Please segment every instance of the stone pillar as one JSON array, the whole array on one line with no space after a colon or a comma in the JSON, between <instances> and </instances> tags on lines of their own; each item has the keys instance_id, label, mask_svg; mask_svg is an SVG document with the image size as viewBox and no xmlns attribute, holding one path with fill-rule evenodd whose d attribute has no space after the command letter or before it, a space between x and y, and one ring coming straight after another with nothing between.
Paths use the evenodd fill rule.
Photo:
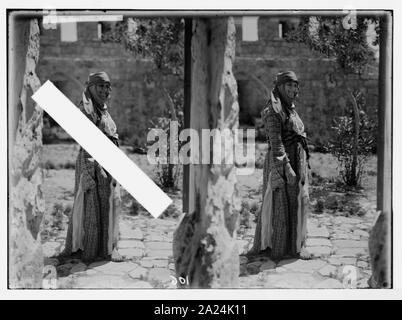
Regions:
<instances>
[{"instance_id":1,"label":"stone pillar","mask_svg":"<svg viewBox=\"0 0 402 320\"><path fill-rule=\"evenodd\" d=\"M389 12L380 18L380 62L379 67L380 71L379 82L379 106L378 111L379 117L378 121L379 125L378 144L378 165L377 188L377 209L381 212L370 234L369 247L372 269L372 274L369 283L372 288L392 288L392 261L391 242L392 232L391 228L392 222L392 115L392 29L392 14Z\"/></svg>"},{"instance_id":2,"label":"stone pillar","mask_svg":"<svg viewBox=\"0 0 402 320\"><path fill-rule=\"evenodd\" d=\"M40 86L40 82L35 72L39 57L39 27L37 19L31 19L20 16L10 16L10 40L9 97L9 160L9 288L40 288L42 281L43 259L39 231L40 225L45 208L41 188L43 177L40 166L40 157L42 150L42 110L36 106L31 96Z\"/></svg>"},{"instance_id":3,"label":"stone pillar","mask_svg":"<svg viewBox=\"0 0 402 320\"><path fill-rule=\"evenodd\" d=\"M178 277L188 277L190 288L221 288L238 286L239 264L239 257L236 242L236 226L240 204L237 193L235 169L234 164L199 164L190 166L190 173L187 188L194 191L188 208L195 208L186 214L175 233L173 243L173 252L175 260L176 273ZM235 53L235 28L233 17L216 19L194 19L192 23L191 64L191 82L190 127L197 130L201 138L201 129L226 129L231 132L238 127L238 118L239 108L237 100L237 86L232 70Z\"/></svg>"}]
</instances>

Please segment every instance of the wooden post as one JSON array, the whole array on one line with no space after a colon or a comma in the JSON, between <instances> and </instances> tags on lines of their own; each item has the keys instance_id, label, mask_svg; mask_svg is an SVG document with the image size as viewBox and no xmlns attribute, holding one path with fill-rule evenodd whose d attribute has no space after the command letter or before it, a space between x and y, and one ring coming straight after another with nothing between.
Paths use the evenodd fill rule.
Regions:
<instances>
[{"instance_id":1,"label":"wooden post","mask_svg":"<svg viewBox=\"0 0 402 320\"><path fill-rule=\"evenodd\" d=\"M386 12L380 19L380 53L379 76L379 98L378 119L379 129L377 150L378 154L377 199L377 209L381 212L377 220L370 233L369 246L372 270L372 275L368 284L373 288L391 288L392 286L392 221L392 62L392 58L393 54L392 49L392 13Z\"/></svg>"},{"instance_id":2,"label":"wooden post","mask_svg":"<svg viewBox=\"0 0 402 320\"><path fill-rule=\"evenodd\" d=\"M392 158L392 75L392 17L391 14L381 17L380 30L380 50L379 73L379 97L378 120L379 131L378 140L378 157L377 198L377 209L382 211L391 212L392 172L391 160Z\"/></svg>"},{"instance_id":3,"label":"wooden post","mask_svg":"<svg viewBox=\"0 0 402 320\"><path fill-rule=\"evenodd\" d=\"M188 18L185 21L184 61L184 128L190 128L191 110L191 71L192 73L191 64L191 50L192 28L192 19ZM183 212L188 213L193 212L195 208L194 203L194 169L190 163L189 165L183 165Z\"/></svg>"}]
</instances>

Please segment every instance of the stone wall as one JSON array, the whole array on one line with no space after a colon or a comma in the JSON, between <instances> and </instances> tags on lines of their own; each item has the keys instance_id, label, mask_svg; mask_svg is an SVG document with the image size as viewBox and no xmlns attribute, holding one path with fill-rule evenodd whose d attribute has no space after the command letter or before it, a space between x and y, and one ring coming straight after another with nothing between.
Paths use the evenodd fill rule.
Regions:
<instances>
[{"instance_id":1,"label":"stone wall","mask_svg":"<svg viewBox=\"0 0 402 320\"><path fill-rule=\"evenodd\" d=\"M43 180L42 170L39 165L42 148L42 110L35 105L30 96L41 86L35 71L39 56L39 26L37 20L15 16L11 16L10 23L10 58L9 81L9 166L9 288L40 288L42 284L42 277L43 263L42 250L39 233L39 228L45 208L41 188Z\"/></svg>"},{"instance_id":2,"label":"stone wall","mask_svg":"<svg viewBox=\"0 0 402 320\"><path fill-rule=\"evenodd\" d=\"M378 94L378 64L376 63L368 67L365 73L360 76L356 75L345 76L334 59L329 59L318 53L312 51L305 45L297 43L290 43L277 36L279 22L287 19L279 17L260 17L258 21L259 41L251 42L241 41L241 20L236 24L237 34L236 60L234 67L235 76L238 82L241 122L252 124L254 118L259 117L267 98L267 92L271 92L275 76L279 71L291 70L295 71L300 81L300 95L296 106L306 126L307 132L313 143L320 145L328 141L333 118L344 114L351 104L348 98L346 89L360 89L366 100L366 112L373 118L377 117ZM293 18L290 22L296 24Z\"/></svg>"},{"instance_id":3,"label":"stone wall","mask_svg":"<svg viewBox=\"0 0 402 320\"><path fill-rule=\"evenodd\" d=\"M122 44L114 43L106 43L98 39L97 23L77 23L77 42L62 42L60 36L60 25L57 25L57 29L44 29L41 38L41 58L38 68L38 75L43 82L49 79L72 101L77 104L81 98L85 83L90 73L103 70L109 74L112 82L112 97L109 108L110 112L118 127L119 134L126 142L136 146L141 146L145 145L148 128L152 127L150 120L162 115L166 108L166 101L163 94L149 76L154 67L151 60L136 58L130 53L126 51ZM176 85L173 80L167 87Z\"/></svg>"},{"instance_id":4,"label":"stone wall","mask_svg":"<svg viewBox=\"0 0 402 320\"><path fill-rule=\"evenodd\" d=\"M297 107L305 123L307 132L313 143L320 145L328 141L333 118L343 114L351 104L347 97L346 88L361 90L366 98L366 112L375 119L378 100L378 65L374 64L362 75L345 77L335 61L310 50L307 46L296 43L289 43L278 35L278 24L282 22L293 27L297 25L299 18L279 17L259 17L258 22L259 41L253 42L242 41L242 29L241 18L236 18L236 60L234 64L234 74L238 84L240 111L240 123L254 125L267 99L267 95L271 90L274 77L280 71L291 69L296 72L300 80L301 91ZM116 121L121 136L132 144L141 145L146 141L146 129L151 126L149 121L162 114L163 110L167 110L166 102L163 94L149 78L153 66L150 60L135 58L119 44L105 43L98 39L97 23L77 23L77 42L61 42L60 37L60 25L54 30L45 30L41 36L41 59L38 69L38 74L42 82L48 79L52 80L73 102L77 103L80 99L84 84L90 72L101 70L108 72L113 82L112 100L110 109L113 117ZM173 80L166 85L173 87L178 86L177 82Z\"/></svg>"}]
</instances>

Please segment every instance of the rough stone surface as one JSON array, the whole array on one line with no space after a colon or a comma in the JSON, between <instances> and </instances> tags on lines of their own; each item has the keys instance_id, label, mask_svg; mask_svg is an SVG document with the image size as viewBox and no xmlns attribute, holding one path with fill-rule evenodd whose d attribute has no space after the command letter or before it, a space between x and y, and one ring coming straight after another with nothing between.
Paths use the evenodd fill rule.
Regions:
<instances>
[{"instance_id":1,"label":"rough stone surface","mask_svg":"<svg viewBox=\"0 0 402 320\"><path fill-rule=\"evenodd\" d=\"M159 258L162 259L166 259L173 256L172 250L147 250L146 255L149 257Z\"/></svg>"},{"instance_id":2,"label":"rough stone surface","mask_svg":"<svg viewBox=\"0 0 402 320\"><path fill-rule=\"evenodd\" d=\"M318 289L343 289L344 287L342 283L338 280L334 279L327 279L315 284L313 284L311 288Z\"/></svg>"},{"instance_id":3,"label":"rough stone surface","mask_svg":"<svg viewBox=\"0 0 402 320\"><path fill-rule=\"evenodd\" d=\"M252 275L257 274L260 272L260 269L262 265L262 262L258 261L260 262L254 262L247 264L247 272Z\"/></svg>"},{"instance_id":4,"label":"rough stone surface","mask_svg":"<svg viewBox=\"0 0 402 320\"><path fill-rule=\"evenodd\" d=\"M129 276L134 279L145 279L148 273L148 269L142 267L138 267L133 270L129 272Z\"/></svg>"},{"instance_id":5,"label":"rough stone surface","mask_svg":"<svg viewBox=\"0 0 402 320\"><path fill-rule=\"evenodd\" d=\"M71 271L71 270L74 265L70 263L58 266L57 267L57 273L58 277L65 277L69 275Z\"/></svg>"},{"instance_id":6,"label":"rough stone surface","mask_svg":"<svg viewBox=\"0 0 402 320\"><path fill-rule=\"evenodd\" d=\"M167 283L172 281L172 278L170 276L171 274L169 270L165 268L154 268L150 270L148 276L148 280L152 282L152 281L159 282L163 284Z\"/></svg>"},{"instance_id":7,"label":"rough stone surface","mask_svg":"<svg viewBox=\"0 0 402 320\"><path fill-rule=\"evenodd\" d=\"M168 260L163 260L157 259L159 260L153 260L152 262L154 267L162 267L167 268L168 266Z\"/></svg>"},{"instance_id":8,"label":"rough stone surface","mask_svg":"<svg viewBox=\"0 0 402 320\"><path fill-rule=\"evenodd\" d=\"M366 241L347 240L334 240L333 243L336 247L341 248L368 248L368 242Z\"/></svg>"},{"instance_id":9,"label":"rough stone surface","mask_svg":"<svg viewBox=\"0 0 402 320\"><path fill-rule=\"evenodd\" d=\"M239 250L239 254L243 254L247 253L248 248L249 244L249 241L243 240L237 240L237 242Z\"/></svg>"},{"instance_id":10,"label":"rough stone surface","mask_svg":"<svg viewBox=\"0 0 402 320\"><path fill-rule=\"evenodd\" d=\"M331 247L332 245L331 241L329 239L319 238L308 238L306 242L306 246L326 246Z\"/></svg>"},{"instance_id":11,"label":"rough stone surface","mask_svg":"<svg viewBox=\"0 0 402 320\"><path fill-rule=\"evenodd\" d=\"M151 284L145 281L137 281L131 285L130 284L130 288L137 289L151 289L154 287Z\"/></svg>"},{"instance_id":12,"label":"rough stone surface","mask_svg":"<svg viewBox=\"0 0 402 320\"><path fill-rule=\"evenodd\" d=\"M265 284L263 286L271 288L298 289L304 289L311 288L317 281L316 277L311 274L307 273L281 273L277 274L271 274L267 275Z\"/></svg>"},{"instance_id":13,"label":"rough stone surface","mask_svg":"<svg viewBox=\"0 0 402 320\"><path fill-rule=\"evenodd\" d=\"M236 168L232 165L201 165L193 167L194 181L189 183L194 183L194 211L186 215L175 232L173 248L177 276L189 276L190 286L196 288L221 288L238 286L239 264L239 254L236 242L236 232L238 213L240 209L240 204L236 182ZM203 128L216 129L221 129L227 138L234 138L229 134L237 126L239 107L238 102L236 80L233 75L232 67L235 54L235 28L233 18L222 18L218 19L193 19L193 25L191 77L192 92L190 105L191 111L190 127L199 130ZM228 146L225 146L224 155Z\"/></svg>"},{"instance_id":14,"label":"rough stone surface","mask_svg":"<svg viewBox=\"0 0 402 320\"><path fill-rule=\"evenodd\" d=\"M274 270L276 267L276 263L274 261L270 260L268 261L267 261L261 264L260 269L260 271Z\"/></svg>"},{"instance_id":15,"label":"rough stone surface","mask_svg":"<svg viewBox=\"0 0 402 320\"><path fill-rule=\"evenodd\" d=\"M144 249L145 247L143 242L142 241L134 240L122 240L118 242L118 247L119 249L134 248Z\"/></svg>"},{"instance_id":16,"label":"rough stone surface","mask_svg":"<svg viewBox=\"0 0 402 320\"><path fill-rule=\"evenodd\" d=\"M147 268L152 268L154 265L153 260L146 260L142 259L140 263L142 267Z\"/></svg>"},{"instance_id":17,"label":"rough stone surface","mask_svg":"<svg viewBox=\"0 0 402 320\"><path fill-rule=\"evenodd\" d=\"M44 265L50 265L55 266L59 265L59 260L56 258L45 258L44 261Z\"/></svg>"},{"instance_id":18,"label":"rough stone surface","mask_svg":"<svg viewBox=\"0 0 402 320\"><path fill-rule=\"evenodd\" d=\"M134 269L138 267L139 266L131 262L96 262L88 266L88 269L92 269L98 272L100 272L104 274L113 275L119 275L127 273Z\"/></svg>"},{"instance_id":19,"label":"rough stone surface","mask_svg":"<svg viewBox=\"0 0 402 320\"><path fill-rule=\"evenodd\" d=\"M128 248L124 249L120 249L118 250L121 255L128 259L135 258L139 258L143 256L144 255L144 251L142 249L132 248Z\"/></svg>"},{"instance_id":20,"label":"rough stone surface","mask_svg":"<svg viewBox=\"0 0 402 320\"><path fill-rule=\"evenodd\" d=\"M172 244L168 242L145 242L145 247L149 250L172 250Z\"/></svg>"},{"instance_id":21,"label":"rough stone surface","mask_svg":"<svg viewBox=\"0 0 402 320\"><path fill-rule=\"evenodd\" d=\"M136 281L128 276L124 276L103 274L98 274L88 277L78 277L75 281L75 286L85 289L122 289L139 288L143 287L148 288L152 288L152 286L145 282L140 282Z\"/></svg>"},{"instance_id":22,"label":"rough stone surface","mask_svg":"<svg viewBox=\"0 0 402 320\"><path fill-rule=\"evenodd\" d=\"M352 224L358 224L362 221L360 219L345 217L336 217L333 221L334 223L339 224L345 225Z\"/></svg>"},{"instance_id":23,"label":"rough stone surface","mask_svg":"<svg viewBox=\"0 0 402 320\"><path fill-rule=\"evenodd\" d=\"M369 264L365 261L358 261L357 264L358 267L361 268L365 269L369 268Z\"/></svg>"},{"instance_id":24,"label":"rough stone surface","mask_svg":"<svg viewBox=\"0 0 402 320\"><path fill-rule=\"evenodd\" d=\"M13 82L10 87L9 114L10 142L9 165L10 174L9 179L10 205L9 218L9 288L42 288L43 255L40 240L38 236L40 225L45 209L41 187L43 180L42 170L39 166L42 143L42 109L37 108L30 97L40 86L40 81L36 74L36 68L39 56L39 25L37 19L12 19L13 33L10 38L12 54L10 58L10 72Z\"/></svg>"},{"instance_id":25,"label":"rough stone surface","mask_svg":"<svg viewBox=\"0 0 402 320\"><path fill-rule=\"evenodd\" d=\"M45 257L51 257L56 255L57 251L57 250L60 246L60 243L58 242L53 241L51 242L46 242L46 243L42 245L42 250L44 258Z\"/></svg>"},{"instance_id":26,"label":"rough stone surface","mask_svg":"<svg viewBox=\"0 0 402 320\"><path fill-rule=\"evenodd\" d=\"M72 274L76 273L80 273L86 271L87 267L87 265L83 263L79 263L77 264L76 264L71 268L70 273Z\"/></svg>"},{"instance_id":27,"label":"rough stone surface","mask_svg":"<svg viewBox=\"0 0 402 320\"><path fill-rule=\"evenodd\" d=\"M310 237L316 237L329 238L329 233L326 227L323 227L309 226L307 230L309 238Z\"/></svg>"},{"instance_id":28,"label":"rough stone surface","mask_svg":"<svg viewBox=\"0 0 402 320\"><path fill-rule=\"evenodd\" d=\"M240 264L244 264L248 262L248 258L244 256L240 256L239 260L240 258Z\"/></svg>"},{"instance_id":29,"label":"rough stone surface","mask_svg":"<svg viewBox=\"0 0 402 320\"><path fill-rule=\"evenodd\" d=\"M293 272L302 272L311 273L318 269L322 268L326 263L325 261L319 260L303 260L299 259L297 260L292 259L288 260L285 260L278 263L278 266L282 267Z\"/></svg>"},{"instance_id":30,"label":"rough stone surface","mask_svg":"<svg viewBox=\"0 0 402 320\"><path fill-rule=\"evenodd\" d=\"M350 257L354 257L357 255L363 255L368 253L368 248L341 248L336 250L336 254Z\"/></svg>"},{"instance_id":31,"label":"rough stone surface","mask_svg":"<svg viewBox=\"0 0 402 320\"><path fill-rule=\"evenodd\" d=\"M143 232L139 229L133 229L129 226L123 223L120 223L119 226L120 239L123 240L143 240L144 238Z\"/></svg>"},{"instance_id":32,"label":"rough stone surface","mask_svg":"<svg viewBox=\"0 0 402 320\"><path fill-rule=\"evenodd\" d=\"M328 262L333 265L337 266L344 265L355 265L357 259L352 257L336 257L332 256L332 257L328 259Z\"/></svg>"},{"instance_id":33,"label":"rough stone surface","mask_svg":"<svg viewBox=\"0 0 402 320\"><path fill-rule=\"evenodd\" d=\"M314 247L306 247L306 248L310 254L311 254L315 257L322 257L329 256L331 253L331 248L326 246L316 246Z\"/></svg>"},{"instance_id":34,"label":"rough stone surface","mask_svg":"<svg viewBox=\"0 0 402 320\"><path fill-rule=\"evenodd\" d=\"M337 273L337 267L332 265L326 264L328 265L326 265L320 269L319 269L318 273L323 276L328 277L332 277L336 275Z\"/></svg>"},{"instance_id":35,"label":"rough stone surface","mask_svg":"<svg viewBox=\"0 0 402 320\"><path fill-rule=\"evenodd\" d=\"M370 288L391 288L391 241L390 218L388 212L382 212L377 219L370 235L369 244L370 255L371 261L372 275L369 281Z\"/></svg>"},{"instance_id":36,"label":"rough stone surface","mask_svg":"<svg viewBox=\"0 0 402 320\"><path fill-rule=\"evenodd\" d=\"M354 230L353 234L357 236L358 236L362 237L367 238L369 237L369 233L363 230L357 229L358 230Z\"/></svg>"}]
</instances>

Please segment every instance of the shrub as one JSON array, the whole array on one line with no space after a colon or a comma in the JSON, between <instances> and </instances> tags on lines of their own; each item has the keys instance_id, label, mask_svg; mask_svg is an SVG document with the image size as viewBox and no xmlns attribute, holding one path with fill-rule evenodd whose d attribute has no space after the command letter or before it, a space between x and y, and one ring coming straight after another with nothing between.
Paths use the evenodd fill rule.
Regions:
<instances>
[{"instance_id":1,"label":"shrub","mask_svg":"<svg viewBox=\"0 0 402 320\"><path fill-rule=\"evenodd\" d=\"M141 207L141 206L133 197L131 201L130 212L129 210L130 215L134 215L134 216L139 214Z\"/></svg>"},{"instance_id":2,"label":"shrub","mask_svg":"<svg viewBox=\"0 0 402 320\"><path fill-rule=\"evenodd\" d=\"M344 183L349 186L356 186L360 185L362 176L364 172L364 167L368 158L371 154L376 143L375 134L376 136L376 124L368 118L364 111L360 110L359 119L360 117L359 128L359 132L356 147L354 142L355 136L355 124L353 116L348 115L335 118L332 129L334 130L334 139L330 142L328 147L330 151L337 159L339 163L339 173Z\"/></svg>"},{"instance_id":3,"label":"shrub","mask_svg":"<svg viewBox=\"0 0 402 320\"><path fill-rule=\"evenodd\" d=\"M241 204L240 217L240 225L242 225L246 227L246 228L250 228L251 227L250 222L250 216L251 218L250 210L251 212L249 203L247 200L243 200Z\"/></svg>"},{"instance_id":4,"label":"shrub","mask_svg":"<svg viewBox=\"0 0 402 320\"><path fill-rule=\"evenodd\" d=\"M65 210L62 204L60 203L55 203L53 207L53 210L51 214L51 227L60 230L64 230L63 220L65 212Z\"/></svg>"},{"instance_id":5,"label":"shrub","mask_svg":"<svg viewBox=\"0 0 402 320\"><path fill-rule=\"evenodd\" d=\"M167 164L157 164L156 177L157 181L156 182L161 188L166 189L177 190L179 187L181 171L182 166L177 164L170 164L170 123L171 119L168 117L159 117L156 122L152 122L153 128L162 129L166 133L167 137L167 144L166 148L167 160ZM183 126L183 114L179 112L176 120L177 120L179 124L179 130L178 134L180 134L180 131ZM178 151L183 143L184 142L179 142Z\"/></svg>"},{"instance_id":6,"label":"shrub","mask_svg":"<svg viewBox=\"0 0 402 320\"><path fill-rule=\"evenodd\" d=\"M180 212L174 204L172 204L168 206L168 207L162 214L159 218L163 219L168 217L171 218L177 218L179 217L181 213Z\"/></svg>"},{"instance_id":7,"label":"shrub","mask_svg":"<svg viewBox=\"0 0 402 320\"><path fill-rule=\"evenodd\" d=\"M323 213L323 212L325 208L325 202L323 198L319 198L317 201L316 205L315 206L315 212L320 214Z\"/></svg>"}]
</instances>

